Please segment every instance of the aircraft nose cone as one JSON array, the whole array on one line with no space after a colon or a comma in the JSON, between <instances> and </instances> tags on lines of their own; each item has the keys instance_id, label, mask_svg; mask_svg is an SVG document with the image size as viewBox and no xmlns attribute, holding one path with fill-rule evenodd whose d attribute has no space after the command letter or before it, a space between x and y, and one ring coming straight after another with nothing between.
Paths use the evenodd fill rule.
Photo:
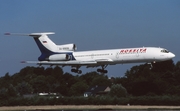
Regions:
<instances>
[{"instance_id":1,"label":"aircraft nose cone","mask_svg":"<svg viewBox=\"0 0 180 111\"><path fill-rule=\"evenodd\" d=\"M175 56L175 54L171 53L170 58L174 58Z\"/></svg>"}]
</instances>

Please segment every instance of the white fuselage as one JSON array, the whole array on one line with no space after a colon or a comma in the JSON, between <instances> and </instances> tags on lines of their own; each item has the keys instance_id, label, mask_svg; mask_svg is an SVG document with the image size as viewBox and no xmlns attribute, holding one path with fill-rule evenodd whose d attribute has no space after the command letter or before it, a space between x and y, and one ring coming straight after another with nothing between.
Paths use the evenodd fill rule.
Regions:
<instances>
[{"instance_id":1,"label":"white fuselage","mask_svg":"<svg viewBox=\"0 0 180 111\"><path fill-rule=\"evenodd\" d=\"M169 60L167 59L172 59L175 55L172 53L167 51L166 49L153 47L143 47L139 48L132 48L120 49L102 50L89 51L73 52L73 54L74 58L78 61L84 61L99 60L103 59L108 61L109 62L113 61L112 62L112 64L125 63L145 62L160 61Z\"/></svg>"}]
</instances>

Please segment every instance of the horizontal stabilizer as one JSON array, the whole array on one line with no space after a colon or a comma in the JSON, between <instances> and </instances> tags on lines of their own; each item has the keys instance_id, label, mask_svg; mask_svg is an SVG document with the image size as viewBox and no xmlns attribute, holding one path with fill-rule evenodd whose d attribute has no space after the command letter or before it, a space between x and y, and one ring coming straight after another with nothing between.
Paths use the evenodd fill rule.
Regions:
<instances>
[{"instance_id":1,"label":"horizontal stabilizer","mask_svg":"<svg viewBox=\"0 0 180 111\"><path fill-rule=\"evenodd\" d=\"M53 32L44 32L42 33L32 33L28 34L22 33L4 33L4 35L12 35L25 36L30 36L34 37L44 35L56 34Z\"/></svg>"}]
</instances>

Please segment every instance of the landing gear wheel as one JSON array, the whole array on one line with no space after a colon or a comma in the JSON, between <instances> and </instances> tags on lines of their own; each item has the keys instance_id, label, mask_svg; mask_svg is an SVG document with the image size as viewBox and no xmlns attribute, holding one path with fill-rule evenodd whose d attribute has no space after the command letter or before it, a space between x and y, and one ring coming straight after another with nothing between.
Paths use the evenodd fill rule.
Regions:
<instances>
[{"instance_id":1,"label":"landing gear wheel","mask_svg":"<svg viewBox=\"0 0 180 111\"><path fill-rule=\"evenodd\" d=\"M76 69L71 69L71 72L76 72Z\"/></svg>"},{"instance_id":2,"label":"landing gear wheel","mask_svg":"<svg viewBox=\"0 0 180 111\"><path fill-rule=\"evenodd\" d=\"M108 71L103 69L97 69L97 72L104 73L108 73Z\"/></svg>"},{"instance_id":3,"label":"landing gear wheel","mask_svg":"<svg viewBox=\"0 0 180 111\"><path fill-rule=\"evenodd\" d=\"M108 71L106 70L104 70L103 73L108 73Z\"/></svg>"},{"instance_id":4,"label":"landing gear wheel","mask_svg":"<svg viewBox=\"0 0 180 111\"><path fill-rule=\"evenodd\" d=\"M80 70L78 70L77 73L80 74L83 72Z\"/></svg>"},{"instance_id":5,"label":"landing gear wheel","mask_svg":"<svg viewBox=\"0 0 180 111\"><path fill-rule=\"evenodd\" d=\"M97 69L97 72L102 72L102 69Z\"/></svg>"},{"instance_id":6,"label":"landing gear wheel","mask_svg":"<svg viewBox=\"0 0 180 111\"><path fill-rule=\"evenodd\" d=\"M105 73L103 74L108 73L108 71L104 69L109 65L102 65L102 67L101 65L102 69L97 69L97 72L103 73Z\"/></svg>"},{"instance_id":7,"label":"landing gear wheel","mask_svg":"<svg viewBox=\"0 0 180 111\"><path fill-rule=\"evenodd\" d=\"M72 68L74 69L71 69L71 73L72 72L80 74L82 73L82 71L78 69L81 67L76 67L76 69Z\"/></svg>"}]
</instances>

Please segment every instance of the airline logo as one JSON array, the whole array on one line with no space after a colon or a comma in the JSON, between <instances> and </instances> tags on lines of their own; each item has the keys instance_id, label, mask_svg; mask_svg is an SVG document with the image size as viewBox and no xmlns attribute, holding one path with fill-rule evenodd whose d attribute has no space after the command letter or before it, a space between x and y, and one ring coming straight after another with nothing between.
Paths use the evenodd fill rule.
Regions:
<instances>
[{"instance_id":1,"label":"airline logo","mask_svg":"<svg viewBox=\"0 0 180 111\"><path fill-rule=\"evenodd\" d=\"M133 49L124 49L120 50L120 54L127 54L140 53L146 53L146 50L148 49L144 48L137 48Z\"/></svg>"}]
</instances>

